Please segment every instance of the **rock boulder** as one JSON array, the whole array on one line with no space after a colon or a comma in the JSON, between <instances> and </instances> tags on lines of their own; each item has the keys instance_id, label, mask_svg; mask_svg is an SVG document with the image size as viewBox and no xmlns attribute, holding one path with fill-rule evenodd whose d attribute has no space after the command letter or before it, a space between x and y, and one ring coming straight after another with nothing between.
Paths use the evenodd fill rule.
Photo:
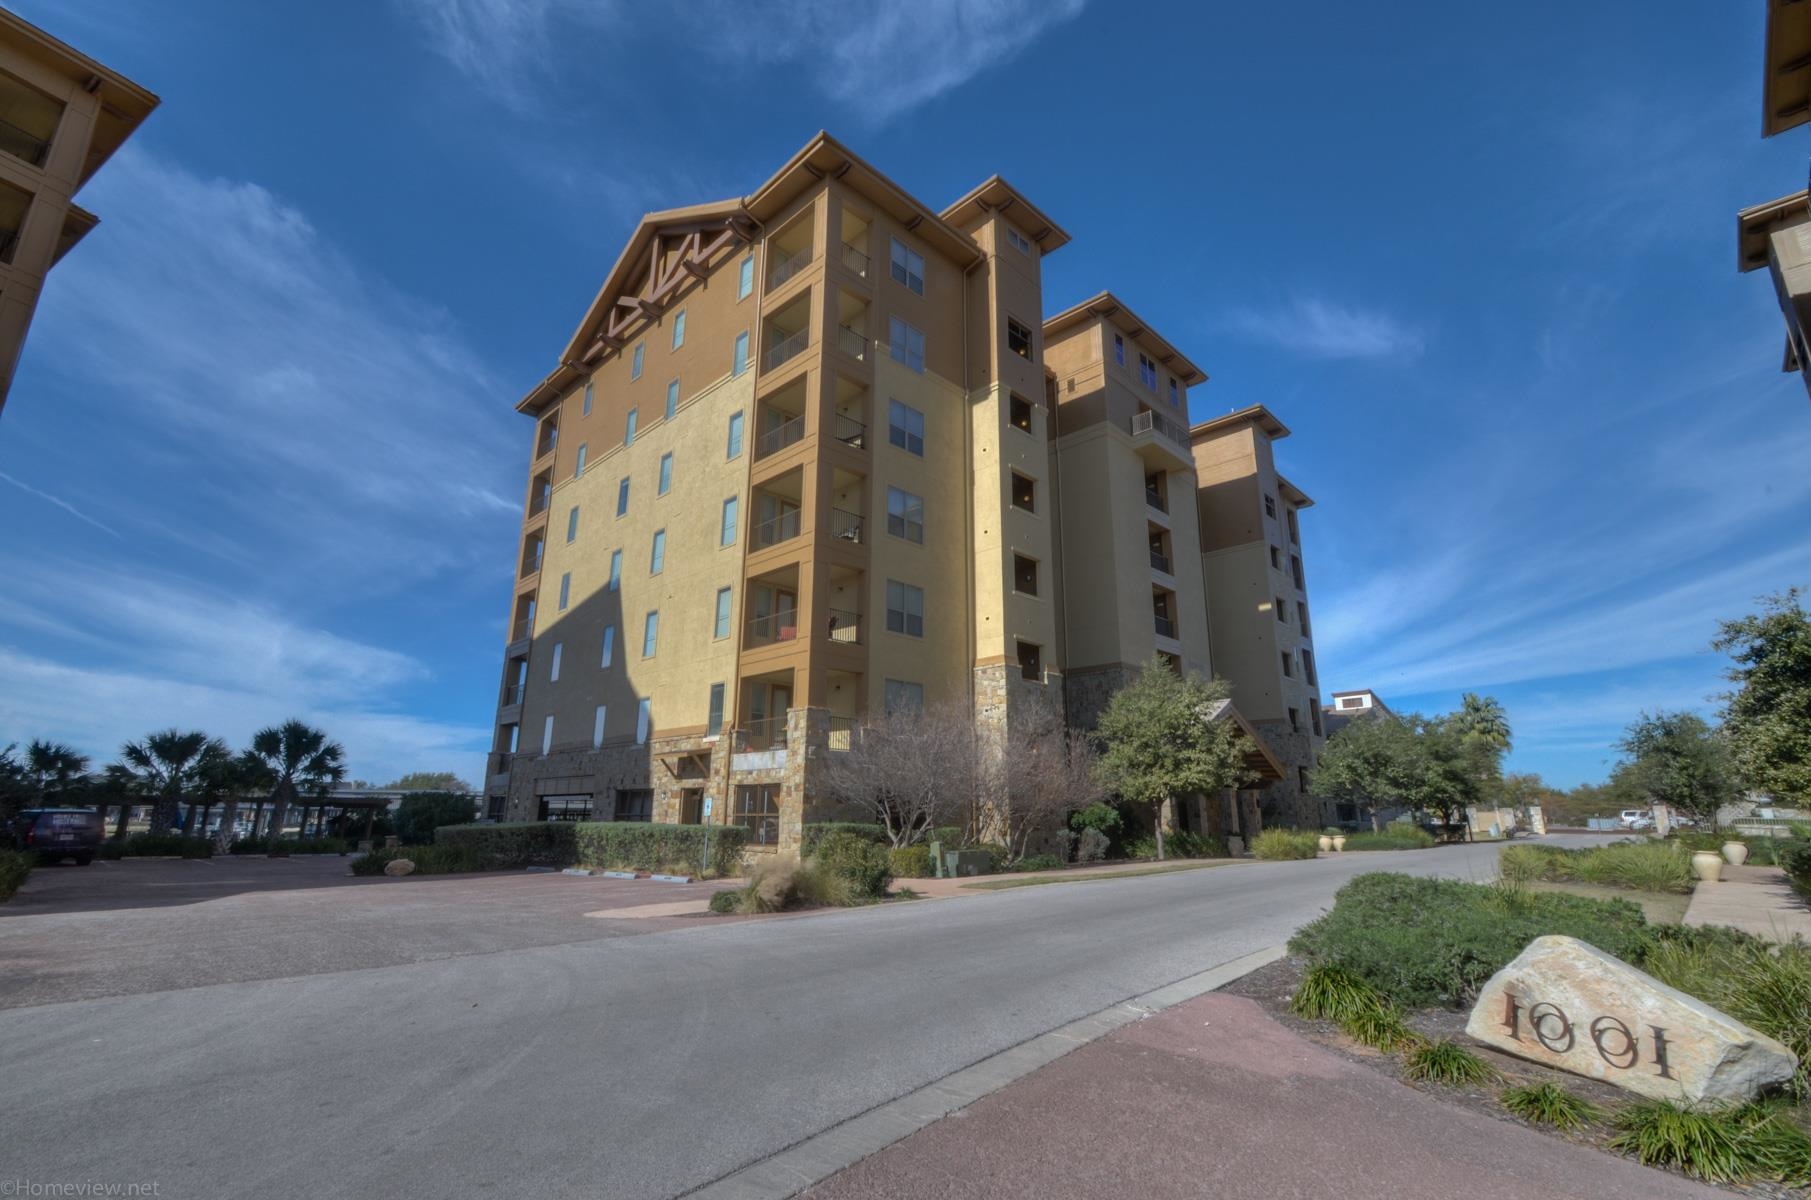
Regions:
<instances>
[{"instance_id":1,"label":"rock boulder","mask_svg":"<svg viewBox=\"0 0 1811 1200\"><path fill-rule=\"evenodd\" d=\"M415 870L415 865L411 860L399 858L391 861L384 866L384 874L388 876L397 877L409 875Z\"/></svg>"}]
</instances>

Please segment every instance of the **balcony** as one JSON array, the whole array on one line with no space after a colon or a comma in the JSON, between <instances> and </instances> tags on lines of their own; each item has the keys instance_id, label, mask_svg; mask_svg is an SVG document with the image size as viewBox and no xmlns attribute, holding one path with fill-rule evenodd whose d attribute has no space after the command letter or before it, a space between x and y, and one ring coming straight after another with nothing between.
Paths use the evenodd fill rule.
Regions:
<instances>
[{"instance_id":1,"label":"balcony","mask_svg":"<svg viewBox=\"0 0 1811 1200\"><path fill-rule=\"evenodd\" d=\"M1154 613L1154 630L1158 636L1174 640L1177 636L1176 624L1173 619L1161 613Z\"/></svg>"},{"instance_id":2,"label":"balcony","mask_svg":"<svg viewBox=\"0 0 1811 1200\"><path fill-rule=\"evenodd\" d=\"M734 748L736 752L757 752L772 749L784 749L787 744L787 716L783 714L778 716L751 719L743 722L734 732Z\"/></svg>"},{"instance_id":3,"label":"balcony","mask_svg":"<svg viewBox=\"0 0 1811 1200\"><path fill-rule=\"evenodd\" d=\"M847 325L840 325L838 331L838 344L843 353L859 361L866 361L870 347L868 339L864 333Z\"/></svg>"},{"instance_id":4,"label":"balcony","mask_svg":"<svg viewBox=\"0 0 1811 1200\"><path fill-rule=\"evenodd\" d=\"M537 460L553 453L557 446L558 436L558 427L550 424L544 426L537 441L535 455Z\"/></svg>"},{"instance_id":5,"label":"balcony","mask_svg":"<svg viewBox=\"0 0 1811 1200\"><path fill-rule=\"evenodd\" d=\"M40 136L4 120L0 120L0 150L19 158L37 167L43 167L51 143L47 136Z\"/></svg>"},{"instance_id":6,"label":"balcony","mask_svg":"<svg viewBox=\"0 0 1811 1200\"><path fill-rule=\"evenodd\" d=\"M812 261L811 247L807 245L790 253L777 248L769 275L768 290L776 289L805 269Z\"/></svg>"},{"instance_id":7,"label":"balcony","mask_svg":"<svg viewBox=\"0 0 1811 1200\"><path fill-rule=\"evenodd\" d=\"M1173 574L1171 560L1158 549L1152 548L1149 552L1151 565L1153 569L1167 575Z\"/></svg>"},{"instance_id":8,"label":"balcony","mask_svg":"<svg viewBox=\"0 0 1811 1200\"><path fill-rule=\"evenodd\" d=\"M860 514L834 507L831 512L831 535L834 539L854 544L862 544L865 536L864 517Z\"/></svg>"},{"instance_id":9,"label":"balcony","mask_svg":"<svg viewBox=\"0 0 1811 1200\"><path fill-rule=\"evenodd\" d=\"M844 242L841 249L843 266L854 274L864 279L868 278L872 260L863 250L852 244Z\"/></svg>"},{"instance_id":10,"label":"balcony","mask_svg":"<svg viewBox=\"0 0 1811 1200\"><path fill-rule=\"evenodd\" d=\"M752 646L764 646L794 641L798 636L798 614L795 608L753 617L747 621L747 645Z\"/></svg>"},{"instance_id":11,"label":"balcony","mask_svg":"<svg viewBox=\"0 0 1811 1200\"><path fill-rule=\"evenodd\" d=\"M511 627L510 642L519 642L532 636L534 624L534 616L530 614L516 620Z\"/></svg>"},{"instance_id":12,"label":"balcony","mask_svg":"<svg viewBox=\"0 0 1811 1200\"><path fill-rule=\"evenodd\" d=\"M551 501L552 485L550 471L543 471L532 480L527 517L532 518L547 511Z\"/></svg>"},{"instance_id":13,"label":"balcony","mask_svg":"<svg viewBox=\"0 0 1811 1200\"><path fill-rule=\"evenodd\" d=\"M506 775L511 771L513 766L514 752L502 751L494 751L487 756L487 777Z\"/></svg>"},{"instance_id":14,"label":"balcony","mask_svg":"<svg viewBox=\"0 0 1811 1200\"><path fill-rule=\"evenodd\" d=\"M756 437L755 456L757 461L796 443L804 436L805 421L803 414L787 418L781 413L769 409L763 410L762 417L768 428Z\"/></svg>"},{"instance_id":15,"label":"balcony","mask_svg":"<svg viewBox=\"0 0 1811 1200\"><path fill-rule=\"evenodd\" d=\"M801 528L801 511L793 507L756 524L750 535L755 548L763 549L782 543L798 536Z\"/></svg>"},{"instance_id":16,"label":"balcony","mask_svg":"<svg viewBox=\"0 0 1811 1200\"><path fill-rule=\"evenodd\" d=\"M836 415L834 424L836 440L855 449L866 449L867 426L859 420L840 413Z\"/></svg>"},{"instance_id":17,"label":"balcony","mask_svg":"<svg viewBox=\"0 0 1811 1200\"><path fill-rule=\"evenodd\" d=\"M1156 411L1146 410L1135 414L1130 418L1129 427L1134 446L1149 466L1165 469L1185 469L1192 466L1187 431L1179 423Z\"/></svg>"},{"instance_id":18,"label":"balcony","mask_svg":"<svg viewBox=\"0 0 1811 1200\"><path fill-rule=\"evenodd\" d=\"M853 750L857 736L857 723L855 718L832 715L829 719L826 741L826 747L831 753L846 752Z\"/></svg>"},{"instance_id":19,"label":"balcony","mask_svg":"<svg viewBox=\"0 0 1811 1200\"><path fill-rule=\"evenodd\" d=\"M793 333L778 335L767 348L763 369L767 371L775 370L791 359L803 353L809 347L809 329L800 329Z\"/></svg>"},{"instance_id":20,"label":"balcony","mask_svg":"<svg viewBox=\"0 0 1811 1200\"><path fill-rule=\"evenodd\" d=\"M845 645L859 645L863 643L863 621L860 613L847 610L832 608L829 613L826 625L828 639L832 642Z\"/></svg>"},{"instance_id":21,"label":"balcony","mask_svg":"<svg viewBox=\"0 0 1811 1200\"><path fill-rule=\"evenodd\" d=\"M503 691L500 707L507 708L519 705L524 702L526 691L526 682L518 682L518 683L506 686Z\"/></svg>"}]
</instances>

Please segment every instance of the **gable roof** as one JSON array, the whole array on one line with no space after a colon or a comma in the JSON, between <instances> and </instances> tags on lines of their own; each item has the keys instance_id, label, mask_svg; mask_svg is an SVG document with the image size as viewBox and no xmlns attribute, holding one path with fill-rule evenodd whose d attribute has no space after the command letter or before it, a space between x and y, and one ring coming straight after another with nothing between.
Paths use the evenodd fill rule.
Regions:
<instances>
[{"instance_id":1,"label":"gable roof","mask_svg":"<svg viewBox=\"0 0 1811 1200\"><path fill-rule=\"evenodd\" d=\"M960 227L981 219L986 212L1002 214L1039 246L1041 253L1049 254L1072 241L1071 236L999 175L995 174L943 210L942 218L951 224Z\"/></svg>"},{"instance_id":2,"label":"gable roof","mask_svg":"<svg viewBox=\"0 0 1811 1200\"><path fill-rule=\"evenodd\" d=\"M1245 758L1247 768L1266 781L1279 781L1287 777L1283 767L1251 724L1236 708L1231 699L1221 699L1208 712L1208 721L1217 724L1227 720L1234 722L1245 736Z\"/></svg>"},{"instance_id":3,"label":"gable roof","mask_svg":"<svg viewBox=\"0 0 1811 1200\"><path fill-rule=\"evenodd\" d=\"M1046 342L1095 318L1112 321L1125 327L1130 337L1151 352L1156 359L1189 386L1205 383L1209 376L1158 333L1110 291L1104 291L1045 320L1042 326Z\"/></svg>"}]
</instances>

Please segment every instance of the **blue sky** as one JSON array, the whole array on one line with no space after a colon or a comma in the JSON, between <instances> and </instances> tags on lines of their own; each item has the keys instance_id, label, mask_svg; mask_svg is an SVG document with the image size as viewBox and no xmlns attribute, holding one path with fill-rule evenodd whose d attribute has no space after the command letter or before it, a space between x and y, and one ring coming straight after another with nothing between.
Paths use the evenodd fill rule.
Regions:
<instances>
[{"instance_id":1,"label":"blue sky","mask_svg":"<svg viewBox=\"0 0 1811 1200\"><path fill-rule=\"evenodd\" d=\"M302 714L343 739L359 778L450 767L476 780L494 703L530 426L511 406L549 368L641 211L747 193L817 129L826 127L937 208L998 170L1066 226L1076 239L1045 266L1050 311L1111 286L1211 373L1192 401L1196 420L1261 401L1295 431L1278 449L1282 469L1319 502L1303 522L1323 689L1374 687L1396 708L1449 709L1465 689L1498 695L1519 733L1511 765L1566 785L1603 776L1619 729L1643 707L1710 707L1722 664L1706 649L1717 618L1811 575L1811 409L1796 378L1779 375L1782 328L1765 278L1735 273L1734 212L1803 185L1807 136L1758 137L1762 5L1533 2L1484 10L1428 0L1376 9L1342 3L1109 5L1097 0L627 2L623 0L393 0L277 6L226 0L8 0L21 13L162 94L164 106L79 197L104 223L53 274L0 428L0 739L51 736L105 757L126 737L176 723L242 740L258 725Z\"/></svg>"}]
</instances>

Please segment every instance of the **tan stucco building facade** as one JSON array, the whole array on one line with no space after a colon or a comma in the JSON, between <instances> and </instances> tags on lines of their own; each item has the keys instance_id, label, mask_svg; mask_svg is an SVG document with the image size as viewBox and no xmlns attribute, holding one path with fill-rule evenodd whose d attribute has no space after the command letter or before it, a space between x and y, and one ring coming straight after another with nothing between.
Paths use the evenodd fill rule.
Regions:
<instances>
[{"instance_id":1,"label":"tan stucco building facade","mask_svg":"<svg viewBox=\"0 0 1811 1200\"><path fill-rule=\"evenodd\" d=\"M1738 212L1738 271L1767 270L1784 320L1786 334L1781 371L1798 373L1811 395L1811 344L1806 337L1811 325L1811 211L1807 207L1807 191L1803 189ZM1793 0L1766 0L1767 10L1762 82L1762 137L1776 136L1811 122L1811 7Z\"/></svg>"},{"instance_id":2,"label":"tan stucco building facade","mask_svg":"<svg viewBox=\"0 0 1811 1200\"><path fill-rule=\"evenodd\" d=\"M830 136L820 134L749 196L645 216L550 374L517 405L536 419L495 739L486 781L487 813L497 819L651 819L744 824L753 844L796 849L803 822L839 816L817 793L814 777L864 715L955 699L972 705L981 731L1007 754L1015 719L1035 702L1089 726L1106 694L1155 651L1202 675L1217 668L1185 392L1207 376L1107 295L1045 321L1041 262L1070 236L1007 182L995 176L941 211L929 209ZM1114 358L1113 330L1132 353ZM1261 753L1278 785L1285 771Z\"/></svg>"},{"instance_id":3,"label":"tan stucco building facade","mask_svg":"<svg viewBox=\"0 0 1811 1200\"><path fill-rule=\"evenodd\" d=\"M46 275L100 220L73 202L76 193L160 102L155 95L6 10L0 8L0 412L4 406Z\"/></svg>"}]
</instances>

